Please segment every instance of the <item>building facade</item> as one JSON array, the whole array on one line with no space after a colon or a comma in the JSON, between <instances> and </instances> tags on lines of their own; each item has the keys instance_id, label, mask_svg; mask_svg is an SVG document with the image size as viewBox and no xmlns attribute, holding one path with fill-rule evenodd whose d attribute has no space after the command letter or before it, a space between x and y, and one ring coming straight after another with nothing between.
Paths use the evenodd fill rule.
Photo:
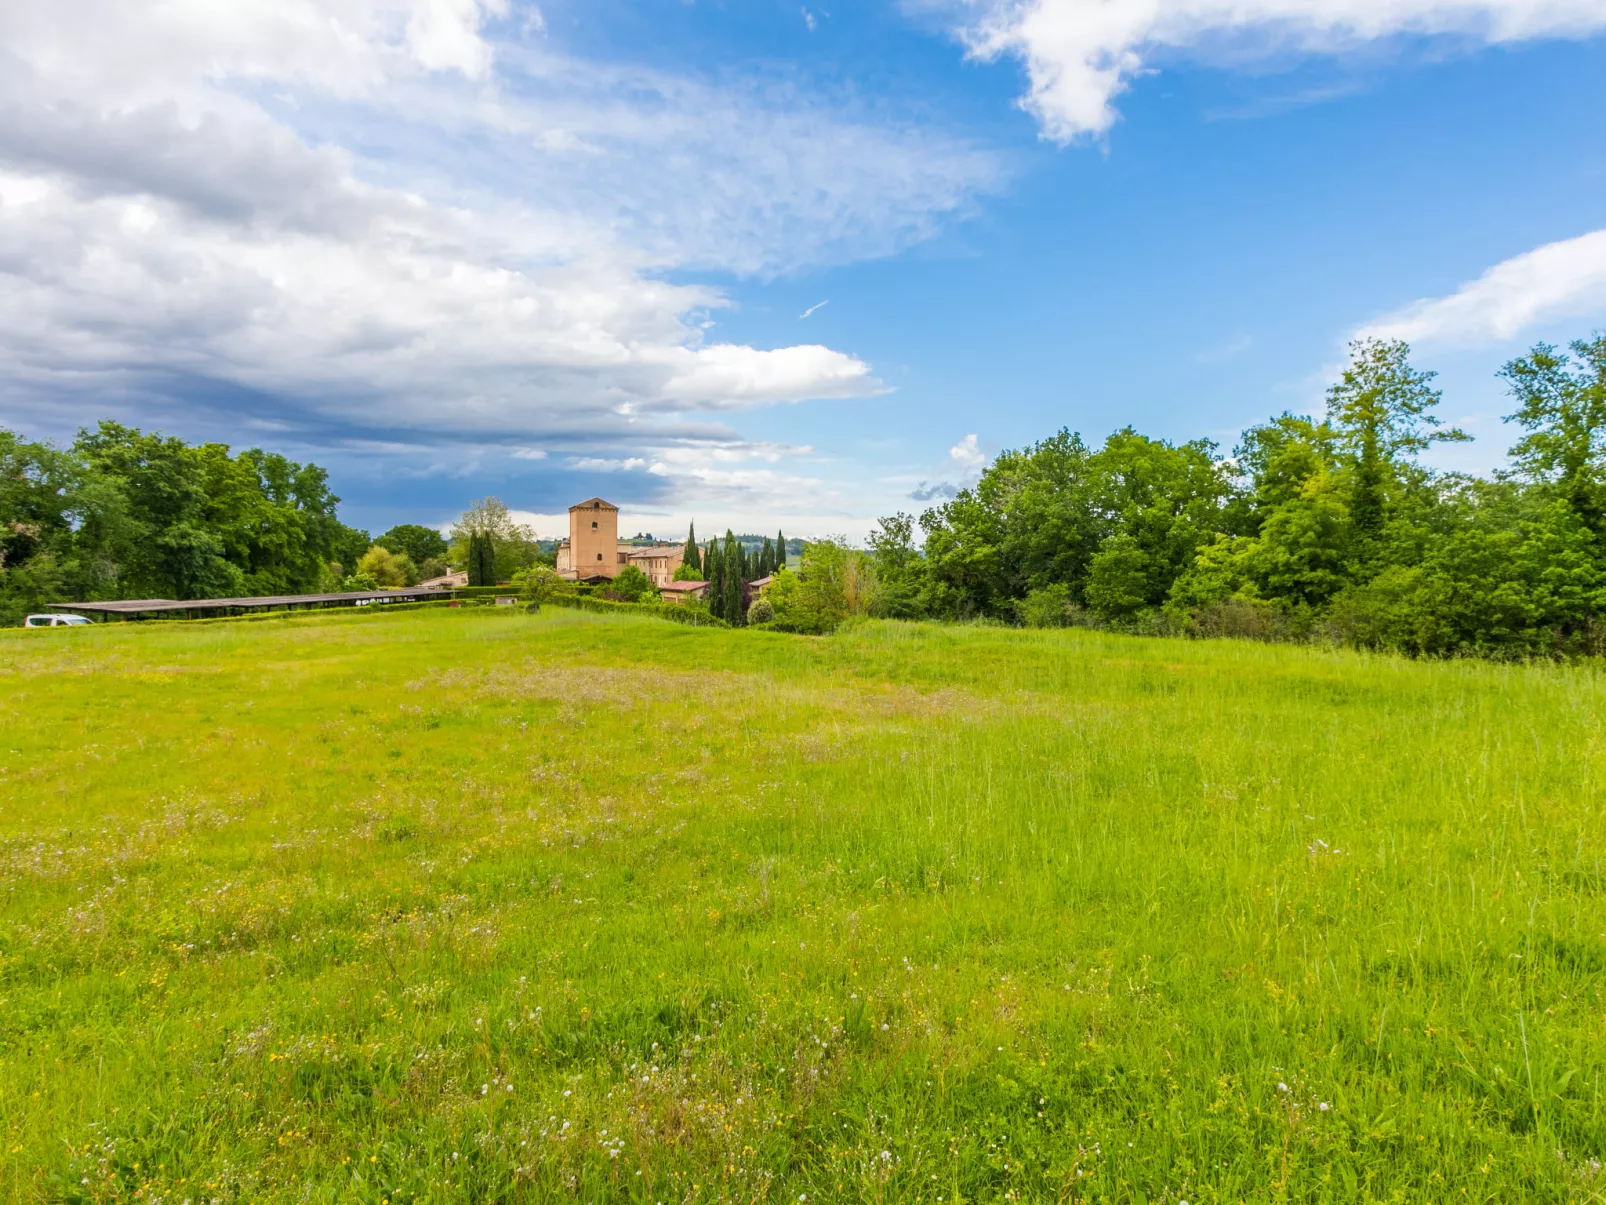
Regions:
<instances>
[{"instance_id":1,"label":"building facade","mask_svg":"<svg viewBox=\"0 0 1606 1205\"><path fill-rule=\"evenodd\" d=\"M635 548L628 555L628 563L635 565L651 580L654 586L661 588L671 585L675 573L684 561L684 547L679 545L659 545L648 548Z\"/></svg>"},{"instance_id":2,"label":"building facade","mask_svg":"<svg viewBox=\"0 0 1606 1205\"><path fill-rule=\"evenodd\" d=\"M569 537L558 547L555 567L560 576L579 581L615 578L628 565L635 565L656 586L661 588L672 584L674 574L683 562L684 548L679 545L660 545L644 548L618 539L618 507L597 496L569 508Z\"/></svg>"},{"instance_id":3,"label":"building facade","mask_svg":"<svg viewBox=\"0 0 1606 1205\"><path fill-rule=\"evenodd\" d=\"M571 573L580 580L598 577L615 578L623 565L618 537L618 507L597 496L569 508L569 537L566 548L560 546L558 571Z\"/></svg>"}]
</instances>

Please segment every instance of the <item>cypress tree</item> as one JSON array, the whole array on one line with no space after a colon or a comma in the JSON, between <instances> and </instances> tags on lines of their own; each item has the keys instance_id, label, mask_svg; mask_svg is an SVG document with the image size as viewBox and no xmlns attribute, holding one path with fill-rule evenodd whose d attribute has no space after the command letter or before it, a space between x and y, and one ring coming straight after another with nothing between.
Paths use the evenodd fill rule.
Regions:
<instances>
[{"instance_id":1,"label":"cypress tree","mask_svg":"<svg viewBox=\"0 0 1606 1205\"><path fill-rule=\"evenodd\" d=\"M711 541L707 553L705 564L705 575L708 581L707 600L711 614L716 618L724 619L724 597L722 588L723 572L717 541Z\"/></svg>"},{"instance_id":2,"label":"cypress tree","mask_svg":"<svg viewBox=\"0 0 1606 1205\"><path fill-rule=\"evenodd\" d=\"M475 532L470 535L466 567L470 586L486 586L495 585L494 574L494 546L488 532Z\"/></svg>"},{"instance_id":3,"label":"cypress tree","mask_svg":"<svg viewBox=\"0 0 1606 1205\"><path fill-rule=\"evenodd\" d=\"M694 522L690 524L682 561L700 574L703 568L700 556L699 549L695 536L695 526Z\"/></svg>"},{"instance_id":4,"label":"cypress tree","mask_svg":"<svg viewBox=\"0 0 1606 1205\"><path fill-rule=\"evenodd\" d=\"M785 568L787 564L787 555L785 539L784 535L778 529L776 540L776 568Z\"/></svg>"},{"instance_id":5,"label":"cypress tree","mask_svg":"<svg viewBox=\"0 0 1606 1205\"><path fill-rule=\"evenodd\" d=\"M724 568L724 617L727 622L739 627L744 621L743 594L744 576L743 555L741 546L728 529L722 557Z\"/></svg>"}]
</instances>

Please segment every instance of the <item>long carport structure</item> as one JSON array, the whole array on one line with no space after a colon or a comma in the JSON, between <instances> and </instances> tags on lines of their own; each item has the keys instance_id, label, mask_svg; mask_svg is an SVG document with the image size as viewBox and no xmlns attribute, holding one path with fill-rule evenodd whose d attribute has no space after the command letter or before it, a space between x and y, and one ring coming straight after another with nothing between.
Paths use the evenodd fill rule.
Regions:
<instances>
[{"instance_id":1,"label":"long carport structure","mask_svg":"<svg viewBox=\"0 0 1606 1205\"><path fill-rule=\"evenodd\" d=\"M434 588L405 589L341 593L181 600L155 599L52 603L50 609L89 616L100 620L216 617L279 610L285 611L440 600L452 597L451 591Z\"/></svg>"}]
</instances>

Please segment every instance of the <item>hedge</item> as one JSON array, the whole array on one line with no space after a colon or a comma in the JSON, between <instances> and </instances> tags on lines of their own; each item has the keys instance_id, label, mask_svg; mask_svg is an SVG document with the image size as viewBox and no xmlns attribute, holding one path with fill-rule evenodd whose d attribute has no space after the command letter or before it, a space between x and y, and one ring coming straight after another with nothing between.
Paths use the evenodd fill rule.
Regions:
<instances>
[{"instance_id":1,"label":"hedge","mask_svg":"<svg viewBox=\"0 0 1606 1205\"><path fill-rule=\"evenodd\" d=\"M657 603L626 603L567 594L551 596L543 601L552 605L594 613L609 614L639 614L688 625L726 628L730 625L700 609L681 604Z\"/></svg>"}]
</instances>

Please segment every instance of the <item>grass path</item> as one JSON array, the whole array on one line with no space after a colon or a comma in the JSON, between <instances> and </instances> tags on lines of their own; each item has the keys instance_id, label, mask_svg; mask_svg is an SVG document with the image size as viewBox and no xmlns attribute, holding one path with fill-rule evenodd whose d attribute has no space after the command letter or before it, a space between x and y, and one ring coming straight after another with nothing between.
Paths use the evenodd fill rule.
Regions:
<instances>
[{"instance_id":1,"label":"grass path","mask_svg":"<svg viewBox=\"0 0 1606 1205\"><path fill-rule=\"evenodd\" d=\"M826 1201L1606 1201L1606 823L1606 678L1591 670L1417 663L1300 648L877 624L822 641L563 612L529 616L485 609L0 634L0 1201L166 1202Z\"/></svg>"}]
</instances>

